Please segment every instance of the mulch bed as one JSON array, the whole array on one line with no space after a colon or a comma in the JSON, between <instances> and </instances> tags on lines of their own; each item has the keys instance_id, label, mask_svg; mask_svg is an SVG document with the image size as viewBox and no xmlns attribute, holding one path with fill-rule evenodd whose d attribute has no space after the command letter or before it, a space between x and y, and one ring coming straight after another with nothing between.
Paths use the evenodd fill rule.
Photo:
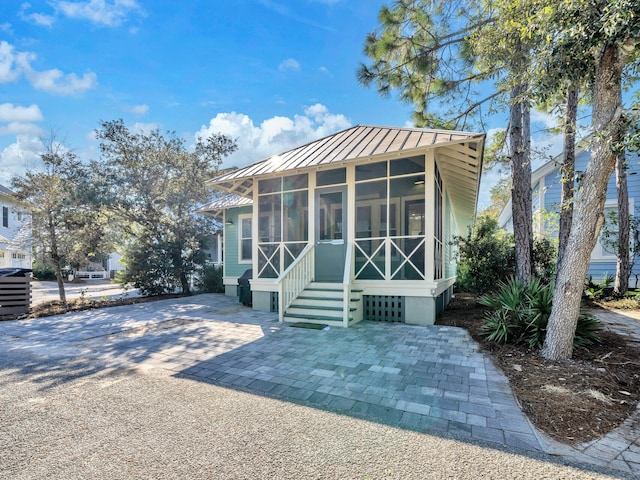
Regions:
<instances>
[{"instance_id":1,"label":"mulch bed","mask_svg":"<svg viewBox=\"0 0 640 480\"><path fill-rule=\"evenodd\" d=\"M572 360L558 362L548 361L541 357L538 352L522 346L500 345L487 340L479 333L487 307L478 304L476 297L458 293L436 323L465 328L485 352L489 353L508 378L511 386L524 411L539 430L566 444L582 443L604 435L617 427L634 412L640 400L640 349L613 332L603 331L601 344L575 350Z\"/></svg>"}]
</instances>

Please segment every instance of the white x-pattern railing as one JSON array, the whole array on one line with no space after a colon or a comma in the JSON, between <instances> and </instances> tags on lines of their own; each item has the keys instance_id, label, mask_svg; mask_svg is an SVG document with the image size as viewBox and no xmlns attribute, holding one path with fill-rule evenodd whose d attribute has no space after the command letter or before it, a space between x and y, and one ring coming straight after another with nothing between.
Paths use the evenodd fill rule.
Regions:
<instances>
[{"instance_id":1,"label":"white x-pattern railing","mask_svg":"<svg viewBox=\"0 0 640 480\"><path fill-rule=\"evenodd\" d=\"M425 273L424 269L425 265L416 265L412 259L421 248L425 249L426 238L423 236L398 236L394 237L374 237L360 238L356 239L355 246L357 250L361 255L364 261L355 274L357 280L369 265L380 275L381 279L388 280L392 280L406 266L412 268L422 279L426 279ZM404 239L405 245L407 240L415 240L417 242L410 252L406 253L402 245ZM369 242L379 242L379 245L368 254L364 245ZM401 261L397 267L393 268L392 258L396 252L400 255ZM384 268L381 269L376 260L382 250L384 258Z\"/></svg>"},{"instance_id":2,"label":"white x-pattern railing","mask_svg":"<svg viewBox=\"0 0 640 480\"><path fill-rule=\"evenodd\" d=\"M264 264L259 268L258 274L258 278L262 278L270 267L273 271L276 277L287 268L285 267L288 257L293 262L299 256L292 249L293 245L300 247L308 243L305 241L296 241L294 242L262 242L258 244L259 261L258 265L264 260Z\"/></svg>"}]
</instances>

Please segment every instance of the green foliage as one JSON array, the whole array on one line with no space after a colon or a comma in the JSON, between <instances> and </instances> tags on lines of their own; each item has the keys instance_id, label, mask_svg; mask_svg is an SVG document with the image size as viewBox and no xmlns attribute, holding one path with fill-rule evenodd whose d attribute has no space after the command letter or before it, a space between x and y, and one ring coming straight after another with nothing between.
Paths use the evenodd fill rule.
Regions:
<instances>
[{"instance_id":1,"label":"green foliage","mask_svg":"<svg viewBox=\"0 0 640 480\"><path fill-rule=\"evenodd\" d=\"M538 279L533 279L528 286L524 286L512 277L505 282L500 282L498 290L495 294L481 297L480 303L492 309L486 316L481 332L490 340L499 343L523 344L533 349L541 349L545 341L548 321L552 309L553 293L553 285L545 284ZM583 347L600 341L599 331L602 329L600 323L592 314L580 312L573 343L574 347Z\"/></svg>"},{"instance_id":2,"label":"green foliage","mask_svg":"<svg viewBox=\"0 0 640 480\"><path fill-rule=\"evenodd\" d=\"M532 266L534 276L539 279L544 283L549 283L554 279L556 266L557 252L557 248L554 242L544 237L541 237L534 239L532 247Z\"/></svg>"},{"instance_id":3,"label":"green foliage","mask_svg":"<svg viewBox=\"0 0 640 480\"><path fill-rule=\"evenodd\" d=\"M586 278L583 291L584 295L592 299L603 299L609 297L614 289L611 286L615 280L615 277L611 274L605 271L602 275L599 283L596 283L591 275Z\"/></svg>"},{"instance_id":4,"label":"green foliage","mask_svg":"<svg viewBox=\"0 0 640 480\"><path fill-rule=\"evenodd\" d=\"M122 280L140 288L143 294L150 295L179 291L190 293L192 276L205 264L204 250L214 228L213 219L196 216L193 208L207 201L211 194L205 182L215 176L223 157L237 149L235 142L224 135L215 134L205 138L197 138L194 151L188 151L184 141L171 132L163 134L157 129L148 134L129 130L121 120L103 123L96 132L102 154L102 161L93 165L102 181L99 187L103 204L117 221L129 245L122 258L128 269Z\"/></svg>"},{"instance_id":5,"label":"green foliage","mask_svg":"<svg viewBox=\"0 0 640 480\"><path fill-rule=\"evenodd\" d=\"M43 281L51 281L56 280L56 274L55 270L52 266L38 262L33 262L33 277L38 280Z\"/></svg>"},{"instance_id":6,"label":"green foliage","mask_svg":"<svg viewBox=\"0 0 640 480\"><path fill-rule=\"evenodd\" d=\"M12 179L12 185L17 198L28 204L32 217L31 222L34 244L39 245L47 256L44 262L52 266L57 277L62 278L61 268L68 264L81 265L89 263L91 255L106 249L107 237L103 234L105 226L103 212L92 204L93 171L80 161L76 155L64 145L52 137L48 141L37 165L27 170L24 176L17 176ZM60 300L65 302L66 298L63 285L60 280L59 287Z\"/></svg>"},{"instance_id":7,"label":"green foliage","mask_svg":"<svg viewBox=\"0 0 640 480\"><path fill-rule=\"evenodd\" d=\"M457 285L462 290L471 292L484 293L495 290L498 281L509 277L515 270L515 254L513 249L511 237L499 231L496 218L484 215L477 219L475 229L469 232L466 237L456 237L459 256L458 276Z\"/></svg>"},{"instance_id":8,"label":"green foliage","mask_svg":"<svg viewBox=\"0 0 640 480\"><path fill-rule=\"evenodd\" d=\"M212 264L208 264L203 267L198 279L197 285L199 290L206 293L224 293L223 274L223 267L218 267Z\"/></svg>"},{"instance_id":9,"label":"green foliage","mask_svg":"<svg viewBox=\"0 0 640 480\"><path fill-rule=\"evenodd\" d=\"M496 219L490 215L483 215L477 218L474 232L470 231L466 237L457 237L455 241L458 247L459 260L457 286L460 290L477 293L488 293L496 290L500 281L505 281L515 274L515 253L512 235L498 228ZM549 283L554 279L557 251L555 245L550 241L544 238L534 239L532 251L532 265L534 275L544 283Z\"/></svg>"}]
</instances>

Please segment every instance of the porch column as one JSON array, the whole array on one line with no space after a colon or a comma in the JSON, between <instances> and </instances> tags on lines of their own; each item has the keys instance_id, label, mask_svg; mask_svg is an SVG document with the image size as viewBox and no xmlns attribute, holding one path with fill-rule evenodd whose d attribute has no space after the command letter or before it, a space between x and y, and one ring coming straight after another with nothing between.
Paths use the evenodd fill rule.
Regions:
<instances>
[{"instance_id":1,"label":"porch column","mask_svg":"<svg viewBox=\"0 0 640 480\"><path fill-rule=\"evenodd\" d=\"M252 259L253 279L258 278L258 259L259 225L259 207L258 184L258 180L253 179L253 185L252 224Z\"/></svg>"},{"instance_id":2,"label":"porch column","mask_svg":"<svg viewBox=\"0 0 640 480\"><path fill-rule=\"evenodd\" d=\"M426 281L430 283L434 283L434 269L435 261L434 234L435 214L434 210L435 204L435 149L429 149L425 154L425 255Z\"/></svg>"},{"instance_id":3,"label":"porch column","mask_svg":"<svg viewBox=\"0 0 640 480\"><path fill-rule=\"evenodd\" d=\"M308 175L308 230L308 241L310 245L314 245L317 240L315 236L316 235L315 204L316 176L316 171L311 171Z\"/></svg>"}]
</instances>

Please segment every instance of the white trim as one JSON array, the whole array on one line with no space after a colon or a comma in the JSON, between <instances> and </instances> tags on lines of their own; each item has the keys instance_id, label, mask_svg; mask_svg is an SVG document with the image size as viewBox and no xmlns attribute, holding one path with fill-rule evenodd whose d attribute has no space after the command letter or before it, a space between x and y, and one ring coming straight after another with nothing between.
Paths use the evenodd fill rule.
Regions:
<instances>
[{"instance_id":1,"label":"white trim","mask_svg":"<svg viewBox=\"0 0 640 480\"><path fill-rule=\"evenodd\" d=\"M592 262L603 263L617 262L617 253L612 253L606 250L601 243L601 233L592 252L590 259ZM606 221L606 210L613 210L617 211L618 206L617 199L607 199L604 206L605 223ZM634 198L629 198L629 211L634 213Z\"/></svg>"},{"instance_id":2,"label":"white trim","mask_svg":"<svg viewBox=\"0 0 640 480\"><path fill-rule=\"evenodd\" d=\"M237 226L238 256L238 264L252 264L252 258L246 259L242 259L242 240L248 240L242 237L242 221L246 219L253 221L253 214L241 214L237 216L238 228ZM253 256L253 236L248 238L252 243L251 251ZM252 234L253 232L253 222L252 224Z\"/></svg>"}]
</instances>

